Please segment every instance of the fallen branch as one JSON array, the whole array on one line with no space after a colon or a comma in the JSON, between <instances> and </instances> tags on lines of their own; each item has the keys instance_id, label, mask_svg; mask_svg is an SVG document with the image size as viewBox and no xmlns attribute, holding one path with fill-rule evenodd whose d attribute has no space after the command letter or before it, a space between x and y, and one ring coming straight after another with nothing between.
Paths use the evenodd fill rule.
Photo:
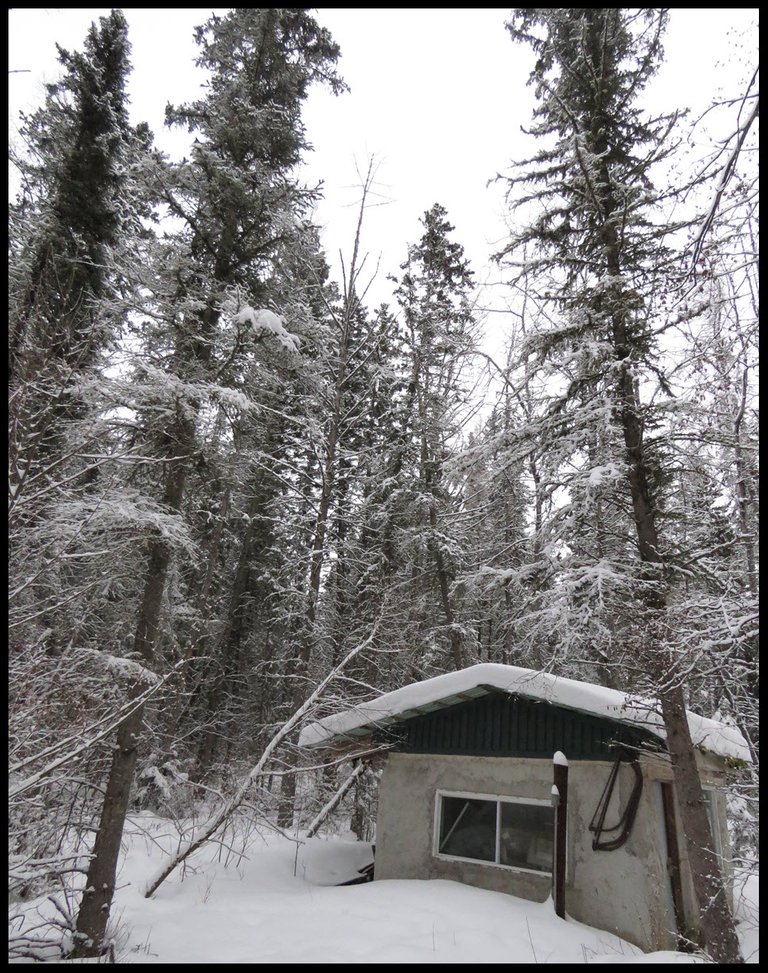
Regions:
<instances>
[{"instance_id":1,"label":"fallen branch","mask_svg":"<svg viewBox=\"0 0 768 973\"><path fill-rule=\"evenodd\" d=\"M143 893L145 898L150 898L171 873L206 842L223 826L242 803L254 782L266 773L265 769L278 746L287 738L324 693L328 686L357 655L371 644L378 630L380 620L377 620L369 637L350 651L337 667L322 681L310 696L294 713L275 735L264 750L258 762L233 796L210 821L199 836L188 842L155 877L149 881Z\"/></svg>"},{"instance_id":2,"label":"fallen branch","mask_svg":"<svg viewBox=\"0 0 768 973\"><path fill-rule=\"evenodd\" d=\"M357 765L344 781L331 798L316 816L309 826L306 834L306 838L314 837L320 826L328 816L339 804L365 769L366 765L363 761L359 761Z\"/></svg>"}]
</instances>

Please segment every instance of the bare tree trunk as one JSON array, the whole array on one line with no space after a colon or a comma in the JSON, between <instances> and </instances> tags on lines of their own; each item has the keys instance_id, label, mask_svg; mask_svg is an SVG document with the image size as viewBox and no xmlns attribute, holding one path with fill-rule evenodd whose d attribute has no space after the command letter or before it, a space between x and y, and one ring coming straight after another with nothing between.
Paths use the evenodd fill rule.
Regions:
<instances>
[{"instance_id":1,"label":"bare tree trunk","mask_svg":"<svg viewBox=\"0 0 768 973\"><path fill-rule=\"evenodd\" d=\"M668 747L672 761L678 806L684 822L684 832L699 911L699 929L710 955L717 963L741 963L740 947L723 880L719 861L713 850L713 843L687 718L684 698L681 687L674 687L660 694Z\"/></svg>"},{"instance_id":2,"label":"bare tree trunk","mask_svg":"<svg viewBox=\"0 0 768 973\"><path fill-rule=\"evenodd\" d=\"M218 741L222 731L222 724L217 715L221 713L236 666L242 637L245 600L249 587L251 563L258 546L257 527L260 522L259 514L263 503L261 475L257 475L252 485L252 494L247 513L247 522L229 596L227 612L223 630L216 641L215 664L220 668L210 685L205 707L206 725L200 741L195 772L195 780L202 781L212 766Z\"/></svg>"},{"instance_id":3,"label":"bare tree trunk","mask_svg":"<svg viewBox=\"0 0 768 973\"><path fill-rule=\"evenodd\" d=\"M747 353L745 341L742 337L741 343L744 359L740 380L738 410L733 422L733 449L736 478L737 512L746 565L747 582L751 594L756 597L758 593L758 584L755 545L756 533L753 516L755 485L748 469L742 428L748 405L749 379L749 369L746 361Z\"/></svg>"},{"instance_id":4,"label":"bare tree trunk","mask_svg":"<svg viewBox=\"0 0 768 973\"><path fill-rule=\"evenodd\" d=\"M637 397L625 355L621 353L627 346L623 322L617 314L614 320L615 343L620 353L619 394L621 419L629 463L628 476L641 561L649 567L648 579L653 585L650 593L645 595L646 604L659 623L651 625L651 664L657 678L678 804L684 823L684 831L694 889L699 909L698 924L710 955L717 963L739 963L743 961L719 863L713 849L713 841L704 803L700 778L688 723L683 693L676 676L674 661L669 672L664 641L666 601L663 563L655 520Z\"/></svg>"},{"instance_id":5,"label":"bare tree trunk","mask_svg":"<svg viewBox=\"0 0 768 973\"><path fill-rule=\"evenodd\" d=\"M296 707L306 692L304 681L312 655L316 632L317 609L322 577L322 570L327 551L326 541L332 504L337 494L339 448L342 437L342 425L345 408L345 387L349 371L349 357L355 316L361 308L361 298L357 289L358 279L363 267L358 262L363 221L368 193L373 181L373 163L371 162L364 180L348 277L344 267L344 288L343 301L340 315L327 303L326 308L339 330L339 342L336 366L333 376L333 396L325 445L325 454L321 470L321 487L311 551L305 615L305 631L299 641L299 648L294 665L295 686L292 704ZM295 772L282 776L278 824L282 827L289 827L293 820L296 786ZM292 759L299 759L295 750Z\"/></svg>"},{"instance_id":6,"label":"bare tree trunk","mask_svg":"<svg viewBox=\"0 0 768 973\"><path fill-rule=\"evenodd\" d=\"M129 796L136 763L144 709L143 704L119 725L113 758L84 892L77 919L74 949L71 954L72 958L99 956L106 951L105 933L115 889L117 866Z\"/></svg>"},{"instance_id":7,"label":"bare tree trunk","mask_svg":"<svg viewBox=\"0 0 768 973\"><path fill-rule=\"evenodd\" d=\"M315 817L308 827L306 834L306 838L314 837L325 820L341 802L348 792L364 772L366 768L365 762L360 760L357 765L338 788L331 798Z\"/></svg>"},{"instance_id":8,"label":"bare tree trunk","mask_svg":"<svg viewBox=\"0 0 768 973\"><path fill-rule=\"evenodd\" d=\"M450 598L449 577L442 551L434 536L437 529L437 513L435 507L435 500L430 504L430 525L433 533L432 550L440 593L441 605L449 632L452 661L456 670L464 668L466 662L463 649L461 633L455 623L455 618Z\"/></svg>"},{"instance_id":9,"label":"bare tree trunk","mask_svg":"<svg viewBox=\"0 0 768 973\"><path fill-rule=\"evenodd\" d=\"M664 563L656 521L650 466L644 443L640 401L632 374L633 337L629 329L630 313L624 290L621 244L614 215L621 210L609 188L612 184L607 157L607 136L596 115L592 128L593 147L601 161L600 207L604 214L601 230L601 244L608 272L614 282L605 299L611 322L613 348L616 360L616 398L628 464L628 479L640 559L647 567L649 588L643 596L651 615L652 666L657 681L672 762L678 805L683 815L693 884L700 911L699 920L708 949L716 962L730 963L743 962L733 919L727 900L723 879L713 848L713 843L702 795L701 783L688 724L682 689L664 643L667 583L664 577Z\"/></svg>"}]
</instances>

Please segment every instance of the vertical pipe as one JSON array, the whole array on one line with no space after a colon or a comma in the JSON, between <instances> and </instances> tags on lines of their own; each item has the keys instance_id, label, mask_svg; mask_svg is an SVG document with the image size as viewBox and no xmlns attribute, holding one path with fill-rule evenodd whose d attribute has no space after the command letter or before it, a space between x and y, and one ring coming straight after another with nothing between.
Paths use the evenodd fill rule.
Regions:
<instances>
[{"instance_id":1,"label":"vertical pipe","mask_svg":"<svg viewBox=\"0 0 768 973\"><path fill-rule=\"evenodd\" d=\"M566 863L568 785L568 760L562 752L558 751L553 756L553 775L554 779L552 791L553 801L555 808L555 822L553 876L553 895L556 915L561 918L565 918L565 885Z\"/></svg>"},{"instance_id":2,"label":"vertical pipe","mask_svg":"<svg viewBox=\"0 0 768 973\"><path fill-rule=\"evenodd\" d=\"M674 786L672 782L659 782L662 799L663 821L666 835L668 856L666 865L671 885L674 914L677 931L677 948L679 952L691 952L695 947L687 937L688 925L686 921L685 908L680 870L680 853L676 820L674 796Z\"/></svg>"}]
</instances>

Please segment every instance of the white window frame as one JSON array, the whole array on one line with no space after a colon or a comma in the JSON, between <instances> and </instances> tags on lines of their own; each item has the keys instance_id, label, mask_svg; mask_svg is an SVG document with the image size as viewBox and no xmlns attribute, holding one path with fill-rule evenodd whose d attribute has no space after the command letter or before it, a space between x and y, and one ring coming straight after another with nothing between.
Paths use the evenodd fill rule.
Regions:
<instances>
[{"instance_id":1,"label":"white window frame","mask_svg":"<svg viewBox=\"0 0 768 973\"><path fill-rule=\"evenodd\" d=\"M534 875L552 877L552 870L530 869L520 866L503 864L500 860L501 818L501 807L502 803L542 806L554 809L551 800L485 793L454 791L438 789L435 794L435 801L433 835L433 856L441 860L452 861L460 861L478 865L499 868L509 871ZM439 851L440 838L442 822L442 801L444 797L496 802L495 861L449 855Z\"/></svg>"}]
</instances>

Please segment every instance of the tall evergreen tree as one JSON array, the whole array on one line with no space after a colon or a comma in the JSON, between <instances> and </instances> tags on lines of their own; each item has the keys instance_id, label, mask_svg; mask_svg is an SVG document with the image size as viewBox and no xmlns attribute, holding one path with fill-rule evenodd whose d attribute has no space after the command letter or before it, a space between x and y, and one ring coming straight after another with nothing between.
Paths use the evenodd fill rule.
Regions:
<instances>
[{"instance_id":1,"label":"tall evergreen tree","mask_svg":"<svg viewBox=\"0 0 768 973\"><path fill-rule=\"evenodd\" d=\"M508 394L503 394L477 435L472 435L458 460L464 470L461 539L467 565L458 580L466 603L467 622L475 628L479 659L506 664L527 664L531 662L518 624L528 597L525 571L529 557L529 533L526 517L530 501L530 491L524 481L522 463L509 448L513 430L519 423L519 414Z\"/></svg>"},{"instance_id":2,"label":"tall evergreen tree","mask_svg":"<svg viewBox=\"0 0 768 973\"><path fill-rule=\"evenodd\" d=\"M10 209L9 310L9 514L14 538L16 525L32 523L73 474L84 474L92 467L83 454L97 451L86 422L75 428L76 421L95 412L84 391L102 354L120 337L121 325L115 251L135 237L137 213L130 199L129 158L139 140L128 124L125 87L130 66L126 24L118 10L90 27L82 53L58 50L63 70L62 80L49 86L44 106L22 122L23 151L13 159L21 177L22 190Z\"/></svg>"},{"instance_id":3,"label":"tall evergreen tree","mask_svg":"<svg viewBox=\"0 0 768 973\"><path fill-rule=\"evenodd\" d=\"M10 630L15 653L10 692L19 735L14 745L26 766L35 766L35 751L44 753L54 732L59 743L122 706L122 691L108 675L122 606L120 596L143 533L142 516L157 513L123 492L122 471L131 451L118 435L119 422L105 370L123 334L130 276L142 238L141 219L147 211L134 176L150 142L145 126L134 130L128 123L126 84L130 67L126 20L117 10L90 27L81 52L59 51L62 79L48 86L44 106L22 120L23 151L13 159L21 178L21 191L10 209L9 378L9 454ZM72 775L86 781L86 797L76 814L67 773L33 791L33 806L60 833L63 819L57 812L68 801L72 827L89 826L105 756L92 746L87 746L70 765ZM31 859L55 858L64 838L58 833L50 850L40 843ZM55 729L38 714L47 699L60 721ZM68 688L65 706L58 704L57 672ZM12 851L25 852L23 838ZM58 873L53 863L46 882ZM31 712L24 707L34 697Z\"/></svg>"},{"instance_id":4,"label":"tall evergreen tree","mask_svg":"<svg viewBox=\"0 0 768 973\"><path fill-rule=\"evenodd\" d=\"M448 644L449 665L461 669L474 652L464 645L465 635L454 605L452 589L460 564L460 552L449 532L451 502L446 467L470 393L468 373L474 342L474 317L471 296L473 275L460 244L451 239L452 227L444 207L436 203L422 218L424 232L418 244L410 246L395 295L401 311L406 353L407 385L403 413L407 435L400 460L410 474L411 504L409 531L415 557L414 568L429 581L423 594L430 606L434 599L440 607L440 621L433 617L432 627L437 626ZM431 611L425 606L425 619Z\"/></svg>"},{"instance_id":5,"label":"tall evergreen tree","mask_svg":"<svg viewBox=\"0 0 768 973\"><path fill-rule=\"evenodd\" d=\"M21 133L28 154L15 159L22 178L22 194L11 210L11 292L9 330L9 364L11 388L30 380L30 373L52 360L62 368L83 369L110 336L105 329L110 322L99 303L107 290L111 248L115 246L127 215L122 205L125 180L126 145L130 138L125 87L130 68L126 21L121 11L114 11L89 30L82 53L57 49L65 73L60 81L49 85L45 106L24 120Z\"/></svg>"},{"instance_id":6,"label":"tall evergreen tree","mask_svg":"<svg viewBox=\"0 0 768 973\"><path fill-rule=\"evenodd\" d=\"M640 387L658 375L653 319L653 287L658 284L662 255L659 230L649 218L654 196L651 180L651 164L661 156L670 119L644 120L636 100L658 67L667 12L662 10L632 12L616 9L535 9L516 10L508 26L513 39L530 45L538 57L531 77L539 97L533 134L548 139L548 146L520 168L510 187L529 186L525 201L538 204L543 214L513 241L508 252L525 243L535 245L538 271L549 271L548 289L557 317L554 328L544 331L531 351L560 366L561 389L551 403L547 436L576 436L573 449L584 448L584 432L599 414L618 440L626 501L630 506L637 554L633 590L644 635L640 664L652 673L662 709L699 910L698 930L717 962L740 960L737 936L712 843L685 707L685 660L675 653L668 631L669 561L664 543L661 515L667 469L657 434L656 417Z\"/></svg>"},{"instance_id":7,"label":"tall evergreen tree","mask_svg":"<svg viewBox=\"0 0 768 973\"><path fill-rule=\"evenodd\" d=\"M300 234L302 218L316 194L298 184L293 171L307 146L301 118L301 107L312 82L328 83L336 92L342 88L334 70L339 48L306 11L281 9L236 9L223 18L214 16L195 32L202 51L197 61L211 73L206 96L193 104L167 110L168 123L186 126L196 135L190 158L175 166L158 159L151 177L151 190L180 226L161 248L163 262L155 268L154 306L147 327L160 354L157 367L138 366L136 388L138 411L162 418L150 443L162 465L161 496L167 512L183 517L186 492L201 452L200 426L210 404L237 390L244 362L262 340L278 342L289 352L296 344L275 313L254 311L269 299L269 283L282 249ZM96 955L102 950L114 889L117 859L137 756L143 713L141 705L120 725L93 855L77 923L77 955ZM134 652L149 669L159 663L156 650L162 627L162 608L172 562L172 548L160 535L150 544L133 645ZM245 390L245 396L230 398L249 410L248 392L258 398L258 390Z\"/></svg>"}]
</instances>

